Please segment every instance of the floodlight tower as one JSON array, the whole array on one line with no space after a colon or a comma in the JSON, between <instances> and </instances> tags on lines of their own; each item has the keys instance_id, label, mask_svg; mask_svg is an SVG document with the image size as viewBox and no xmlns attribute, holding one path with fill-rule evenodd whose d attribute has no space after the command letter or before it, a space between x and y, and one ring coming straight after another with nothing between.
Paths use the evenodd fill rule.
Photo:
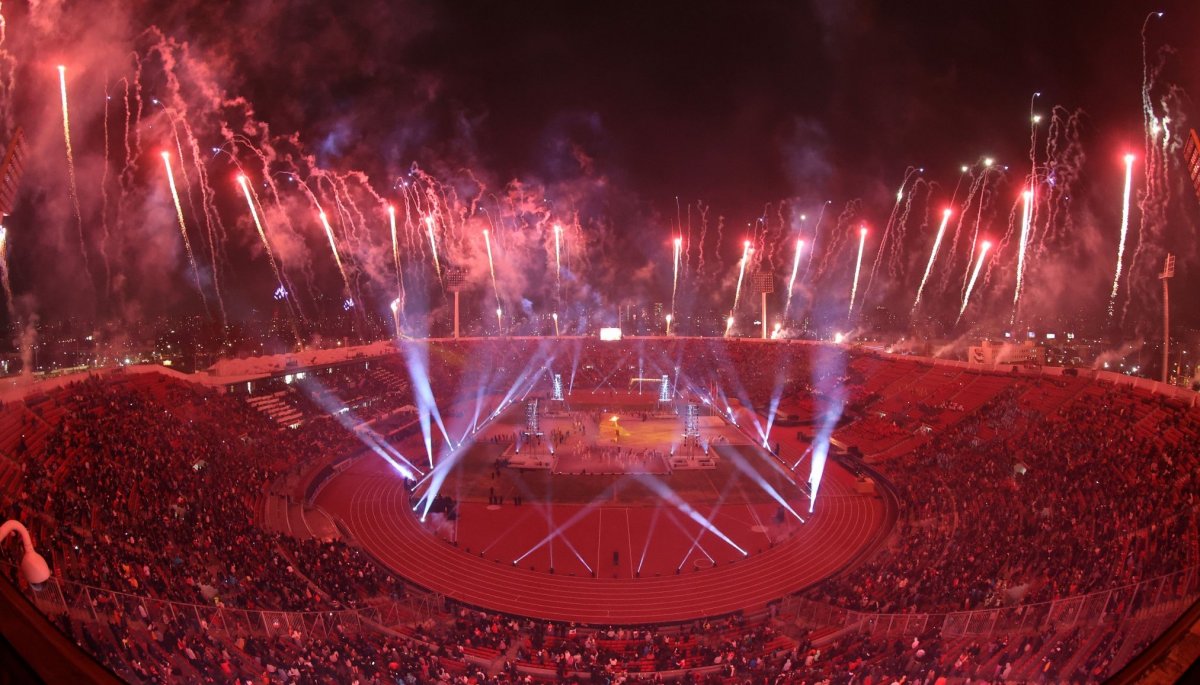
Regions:
<instances>
[{"instance_id":1,"label":"floodlight tower","mask_svg":"<svg viewBox=\"0 0 1200 685\"><path fill-rule=\"evenodd\" d=\"M553 373L553 383L552 400L560 402L564 400L562 378L560 373Z\"/></svg>"},{"instance_id":2,"label":"floodlight tower","mask_svg":"<svg viewBox=\"0 0 1200 685\"><path fill-rule=\"evenodd\" d=\"M460 310L459 305L460 297L460 293L466 285L466 270L461 268L452 268L445 271L445 285L453 294L454 301L453 312L453 337L457 340L460 336Z\"/></svg>"},{"instance_id":3,"label":"floodlight tower","mask_svg":"<svg viewBox=\"0 0 1200 685\"><path fill-rule=\"evenodd\" d=\"M1160 273L1159 277L1163 284L1163 347L1161 381L1165 384L1168 380L1169 348L1169 293L1168 282L1175 274L1175 256L1169 253L1165 259L1163 271Z\"/></svg>"},{"instance_id":4,"label":"floodlight tower","mask_svg":"<svg viewBox=\"0 0 1200 685\"><path fill-rule=\"evenodd\" d=\"M531 445L531 454L538 455L538 440L544 435L540 428L540 421L539 402L536 398L526 403L526 424L525 429L522 433L522 438L521 443ZM553 442L549 442L549 449L550 455L554 454Z\"/></svg>"},{"instance_id":5,"label":"floodlight tower","mask_svg":"<svg viewBox=\"0 0 1200 685\"><path fill-rule=\"evenodd\" d=\"M773 276L769 271L761 270L754 273L752 280L752 286L754 290L760 294L761 302L761 335L762 339L768 339L767 308L767 295L774 292Z\"/></svg>"},{"instance_id":6,"label":"floodlight tower","mask_svg":"<svg viewBox=\"0 0 1200 685\"><path fill-rule=\"evenodd\" d=\"M538 407L538 399L535 398L526 404L526 434L529 436L541 436Z\"/></svg>"},{"instance_id":7,"label":"floodlight tower","mask_svg":"<svg viewBox=\"0 0 1200 685\"><path fill-rule=\"evenodd\" d=\"M694 449L700 438L699 421L699 406L694 402L689 402L686 407L684 418L683 442L687 449L687 456L690 460L694 455Z\"/></svg>"}]
</instances>

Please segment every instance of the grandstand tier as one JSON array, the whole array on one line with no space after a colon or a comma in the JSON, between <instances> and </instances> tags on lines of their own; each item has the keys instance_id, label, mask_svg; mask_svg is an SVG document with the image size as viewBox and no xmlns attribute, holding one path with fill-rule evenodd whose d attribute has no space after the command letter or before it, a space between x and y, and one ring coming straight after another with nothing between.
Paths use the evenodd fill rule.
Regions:
<instances>
[{"instance_id":1,"label":"grandstand tier","mask_svg":"<svg viewBox=\"0 0 1200 685\"><path fill-rule=\"evenodd\" d=\"M54 575L43 589L23 589L68 636L133 683L262 678L270 682L553 681L652 674L696 682L946 678L1099 682L1135 656L1200 594L1200 421L1194 395L1086 371L987 368L810 344L726 340L628 340L610 344L580 339L407 342L399 353L381 347L312 356L312 363L251 359L196 376L134 368L20 386L0 408L0 495L8 517L28 524ZM695 444L722 467L688 473L608 476L658 490L659 502L594 485L601 476L513 473L502 435L521 432L522 399L549 396L552 369L581 407L636 390L630 378L675 378L677 404L723 415L728 434L704 433ZM426 479L431 463L448 463L475 431L493 460L474 476ZM827 432L834 457L826 467L814 517L807 517L811 446ZM435 479L444 483L424 525L419 510ZM495 469L497 483L542 484L513 500L516 491L486 485ZM808 522L778 518L781 508L764 483Z\"/></svg>"}]
</instances>

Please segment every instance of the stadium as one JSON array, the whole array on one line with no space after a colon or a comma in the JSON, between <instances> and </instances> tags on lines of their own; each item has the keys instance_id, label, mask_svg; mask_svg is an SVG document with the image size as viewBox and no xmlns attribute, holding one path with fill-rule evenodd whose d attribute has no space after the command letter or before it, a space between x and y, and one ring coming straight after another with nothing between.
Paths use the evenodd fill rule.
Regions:
<instances>
[{"instance_id":1,"label":"stadium","mask_svg":"<svg viewBox=\"0 0 1200 685\"><path fill-rule=\"evenodd\" d=\"M899 3L882 0L562 2L32 0L0 3L0 673L5 683L451 684L911 685L1200 682L1200 308L1200 137L1194 122L1200 4L1193 0L1027 3Z\"/></svg>"},{"instance_id":2,"label":"stadium","mask_svg":"<svg viewBox=\"0 0 1200 685\"><path fill-rule=\"evenodd\" d=\"M0 420L5 510L26 523L51 576L33 587L15 571L23 551L7 545L12 577L44 617L120 678L132 682L264 680L270 682L612 682L644 679L724 683L923 679L1097 682L1116 674L1179 619L1197 597L1195 441L1200 419L1193 392L1115 374L1022 366L990 367L820 343L689 338L548 338L417 340L229 361L191 376L153 365L63 377L8 391ZM810 470L823 434L831 448L815 501Z\"/></svg>"}]
</instances>

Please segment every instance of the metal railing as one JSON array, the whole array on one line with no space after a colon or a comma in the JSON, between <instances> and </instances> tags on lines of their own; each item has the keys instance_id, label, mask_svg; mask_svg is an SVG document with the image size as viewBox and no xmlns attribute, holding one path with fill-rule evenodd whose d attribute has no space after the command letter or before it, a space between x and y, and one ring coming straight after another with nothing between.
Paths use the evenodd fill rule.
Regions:
<instances>
[{"instance_id":1,"label":"metal railing","mask_svg":"<svg viewBox=\"0 0 1200 685\"><path fill-rule=\"evenodd\" d=\"M1076 626L1088 627L1119 622L1156 612L1183 611L1200 597L1200 567L1193 566L1170 574L1115 588L1048 601L958 612L916 613L875 613L855 611L799 597L790 597L783 600L781 611L795 615L798 623L816 629L842 629L890 637L919 635L936 626L943 637L988 637L999 634L1049 632Z\"/></svg>"},{"instance_id":2,"label":"metal railing","mask_svg":"<svg viewBox=\"0 0 1200 685\"><path fill-rule=\"evenodd\" d=\"M165 619L187 621L210 632L224 633L231 638L254 635L324 638L334 631L385 630L401 625L415 625L443 615L444 600L440 595L421 593L410 594L398 599L383 600L370 606L320 611L279 611L246 609L163 600L80 584L52 577L37 590L22 584L23 593L47 616L69 614L73 619L100 621L118 614L138 618L145 622L160 622Z\"/></svg>"}]
</instances>

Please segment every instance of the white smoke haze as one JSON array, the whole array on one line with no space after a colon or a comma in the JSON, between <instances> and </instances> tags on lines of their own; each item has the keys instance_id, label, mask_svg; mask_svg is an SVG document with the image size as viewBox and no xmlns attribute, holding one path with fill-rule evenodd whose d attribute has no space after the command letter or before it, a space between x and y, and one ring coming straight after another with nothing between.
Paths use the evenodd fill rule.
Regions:
<instances>
[{"instance_id":1,"label":"white smoke haze","mask_svg":"<svg viewBox=\"0 0 1200 685\"><path fill-rule=\"evenodd\" d=\"M1114 367L1125 359L1141 351L1145 344L1145 340L1139 339L1126 343L1117 348L1106 350L1098 353L1092 367L1099 370Z\"/></svg>"}]
</instances>

